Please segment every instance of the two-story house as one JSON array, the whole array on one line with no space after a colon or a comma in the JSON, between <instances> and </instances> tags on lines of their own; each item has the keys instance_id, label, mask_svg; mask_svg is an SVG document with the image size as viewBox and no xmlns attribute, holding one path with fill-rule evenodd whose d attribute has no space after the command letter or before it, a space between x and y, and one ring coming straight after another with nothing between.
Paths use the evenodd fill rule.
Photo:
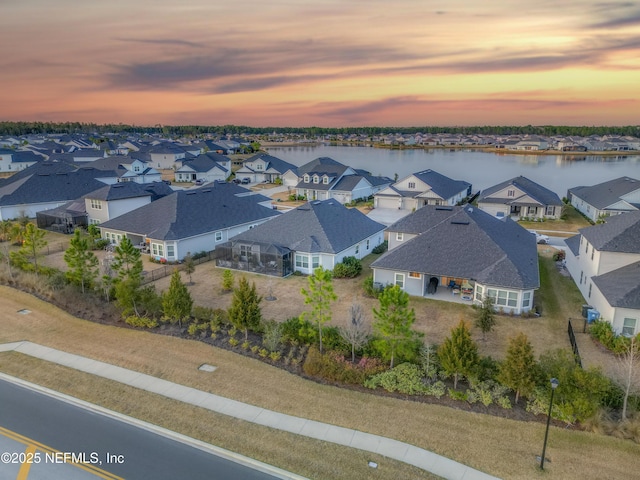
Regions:
<instances>
[{"instance_id":1,"label":"two-story house","mask_svg":"<svg viewBox=\"0 0 640 480\"><path fill-rule=\"evenodd\" d=\"M606 218L605 223L592 226L581 229L579 234L566 240L567 247L566 266L586 301L599 312L602 319L611 322L615 332L619 334L635 335L640 332L640 211L634 211Z\"/></svg>"}]
</instances>

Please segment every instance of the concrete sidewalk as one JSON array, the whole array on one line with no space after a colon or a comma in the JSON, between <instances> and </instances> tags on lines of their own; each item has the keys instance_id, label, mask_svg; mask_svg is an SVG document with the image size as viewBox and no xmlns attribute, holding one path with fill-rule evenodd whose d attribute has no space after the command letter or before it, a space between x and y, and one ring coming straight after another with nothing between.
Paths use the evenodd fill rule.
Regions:
<instances>
[{"instance_id":1,"label":"concrete sidewalk","mask_svg":"<svg viewBox=\"0 0 640 480\"><path fill-rule=\"evenodd\" d=\"M54 349L29 342L17 342L0 345L0 351L14 351L121 383L166 397L250 422L272 428L382 455L417 467L446 479L455 480L485 480L497 478L426 450L393 439L276 412L191 388L127 369Z\"/></svg>"}]
</instances>

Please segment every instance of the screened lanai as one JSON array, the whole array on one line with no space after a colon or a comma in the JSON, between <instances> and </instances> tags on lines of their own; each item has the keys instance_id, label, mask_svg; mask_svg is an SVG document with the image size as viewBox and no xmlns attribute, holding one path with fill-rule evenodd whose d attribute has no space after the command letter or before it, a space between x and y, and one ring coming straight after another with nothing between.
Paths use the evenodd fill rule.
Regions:
<instances>
[{"instance_id":1,"label":"screened lanai","mask_svg":"<svg viewBox=\"0 0 640 480\"><path fill-rule=\"evenodd\" d=\"M272 243L254 242L239 240L232 240L216 247L215 251L216 265L223 268L245 271L283 277L290 275L293 271L293 267L292 263L293 253L290 249Z\"/></svg>"}]
</instances>

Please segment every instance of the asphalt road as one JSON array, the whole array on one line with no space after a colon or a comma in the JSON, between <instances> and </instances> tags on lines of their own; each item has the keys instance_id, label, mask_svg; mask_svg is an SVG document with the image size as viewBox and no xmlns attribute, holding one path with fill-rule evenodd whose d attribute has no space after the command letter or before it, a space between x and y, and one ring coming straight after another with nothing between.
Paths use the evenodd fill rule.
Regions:
<instances>
[{"instance_id":1,"label":"asphalt road","mask_svg":"<svg viewBox=\"0 0 640 480\"><path fill-rule=\"evenodd\" d=\"M241 464L118 420L8 382L0 380L0 466L0 479L16 479L26 468L20 463L27 455L34 462L29 465L26 478L30 480L43 479L61 479L70 480L101 477L114 478L168 480L183 479L237 479L260 480L277 478ZM64 462L64 454L79 457L83 455L88 464L81 468Z\"/></svg>"}]
</instances>

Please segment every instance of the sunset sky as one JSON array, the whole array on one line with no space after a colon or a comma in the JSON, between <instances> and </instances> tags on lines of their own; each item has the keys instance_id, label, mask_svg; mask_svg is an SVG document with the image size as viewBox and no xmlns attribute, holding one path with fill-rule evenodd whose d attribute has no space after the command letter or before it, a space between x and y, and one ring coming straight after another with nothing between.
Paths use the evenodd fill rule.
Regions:
<instances>
[{"instance_id":1,"label":"sunset sky","mask_svg":"<svg viewBox=\"0 0 640 480\"><path fill-rule=\"evenodd\" d=\"M347 127L351 126L496 125L619 125L640 124L640 2L485 0L395 0L236 1L204 0L172 1L0 0L0 121L71 121L149 125L218 125Z\"/></svg>"}]
</instances>

